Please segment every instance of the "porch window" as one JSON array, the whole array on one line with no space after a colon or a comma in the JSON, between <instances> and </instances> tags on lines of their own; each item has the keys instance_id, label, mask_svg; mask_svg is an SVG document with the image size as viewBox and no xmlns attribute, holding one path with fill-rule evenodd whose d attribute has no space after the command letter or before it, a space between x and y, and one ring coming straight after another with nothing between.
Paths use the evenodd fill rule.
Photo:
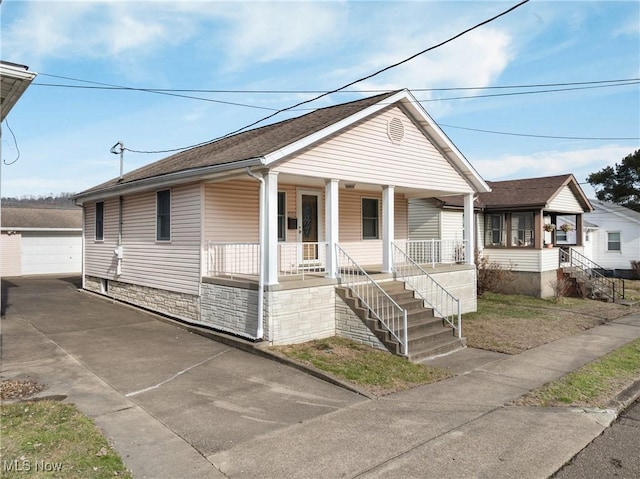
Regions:
<instances>
[{"instance_id":1,"label":"porch window","mask_svg":"<svg viewBox=\"0 0 640 479\"><path fill-rule=\"evenodd\" d=\"M366 198L362 198L362 239L379 239L379 214L378 199Z\"/></svg>"},{"instance_id":2,"label":"porch window","mask_svg":"<svg viewBox=\"0 0 640 479\"><path fill-rule=\"evenodd\" d=\"M511 246L518 247L530 247L534 245L533 216L533 212L524 212L520 213L511 213Z\"/></svg>"},{"instance_id":3,"label":"porch window","mask_svg":"<svg viewBox=\"0 0 640 479\"><path fill-rule=\"evenodd\" d=\"M500 214L487 214L485 217L485 246L505 246L504 215Z\"/></svg>"},{"instance_id":4,"label":"porch window","mask_svg":"<svg viewBox=\"0 0 640 479\"><path fill-rule=\"evenodd\" d=\"M104 238L104 202L97 202L95 206L95 240L102 241Z\"/></svg>"},{"instance_id":5,"label":"porch window","mask_svg":"<svg viewBox=\"0 0 640 479\"><path fill-rule=\"evenodd\" d=\"M170 211L171 199L170 190L157 191L157 212L156 227L157 225L156 237L157 241L170 241Z\"/></svg>"},{"instance_id":6,"label":"porch window","mask_svg":"<svg viewBox=\"0 0 640 479\"><path fill-rule=\"evenodd\" d=\"M282 242L286 241L286 216L285 212L286 204L286 192L278 192L277 218L278 230L278 241Z\"/></svg>"},{"instance_id":7,"label":"porch window","mask_svg":"<svg viewBox=\"0 0 640 479\"><path fill-rule=\"evenodd\" d=\"M612 251L621 252L621 232L607 232L607 251Z\"/></svg>"}]
</instances>

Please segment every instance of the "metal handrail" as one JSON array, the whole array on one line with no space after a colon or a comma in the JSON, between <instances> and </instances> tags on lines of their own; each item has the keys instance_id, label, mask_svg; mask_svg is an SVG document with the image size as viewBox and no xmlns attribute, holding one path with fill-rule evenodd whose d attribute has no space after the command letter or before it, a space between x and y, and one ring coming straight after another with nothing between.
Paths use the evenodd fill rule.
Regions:
<instances>
[{"instance_id":1,"label":"metal handrail","mask_svg":"<svg viewBox=\"0 0 640 479\"><path fill-rule=\"evenodd\" d=\"M392 244L393 258L393 270L428 306L434 310L435 314L441 317L455 329L458 338L462 338L461 312L460 300L451 294L430 275L416 262L394 243Z\"/></svg>"},{"instance_id":2,"label":"metal handrail","mask_svg":"<svg viewBox=\"0 0 640 479\"><path fill-rule=\"evenodd\" d=\"M574 267L582 271L589 279L594 287L601 293L610 298L614 302L618 299L624 299L625 295L625 286L624 279L618 278L608 278L597 270L605 270L601 266L572 248L568 252L564 250L560 249L560 263L569 263L571 267Z\"/></svg>"},{"instance_id":3,"label":"metal handrail","mask_svg":"<svg viewBox=\"0 0 640 479\"><path fill-rule=\"evenodd\" d=\"M437 264L444 264L463 263L467 262L466 254L466 246L467 240L455 240L430 239L426 240L398 240L393 243L418 264L430 264L433 268ZM403 248L399 248L402 244Z\"/></svg>"},{"instance_id":4,"label":"metal handrail","mask_svg":"<svg viewBox=\"0 0 640 479\"><path fill-rule=\"evenodd\" d=\"M338 259L338 276L341 283L351 290L361 303L370 313L391 335L401 346L403 355L408 356L408 344L407 311L396 303L381 286L340 247L336 243L336 255Z\"/></svg>"}]
</instances>

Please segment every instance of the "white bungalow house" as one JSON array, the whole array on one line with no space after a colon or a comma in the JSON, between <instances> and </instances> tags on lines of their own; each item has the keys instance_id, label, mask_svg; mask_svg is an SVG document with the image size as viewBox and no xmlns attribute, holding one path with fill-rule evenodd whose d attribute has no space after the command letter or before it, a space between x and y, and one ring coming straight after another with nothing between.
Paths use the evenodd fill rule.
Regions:
<instances>
[{"instance_id":1,"label":"white bungalow house","mask_svg":"<svg viewBox=\"0 0 640 479\"><path fill-rule=\"evenodd\" d=\"M514 279L503 286L503 292L525 294L541 297L554 295L553 283L557 278L562 252L572 250L576 259L584 253L583 234L577 233L583 231L583 215L593 209L573 175L568 175L500 181L486 181L492 191L478 194L474 202L475 212L475 249L492 262L512 271ZM433 238L461 238L464 234L462 197L442 197L409 199L409 233L410 239L427 241Z\"/></svg>"},{"instance_id":2,"label":"white bungalow house","mask_svg":"<svg viewBox=\"0 0 640 479\"><path fill-rule=\"evenodd\" d=\"M489 191L489 187L409 92L402 90L317 110L299 117L241 133L170 156L76 195L84 210L84 288L192 323L254 340L278 344L298 342L340 334L381 346L390 337L400 353L413 357L429 339L428 325L414 324L423 306L450 321L460 337L459 312L476 310L472 233L459 240L459 256L428 276L408 254L408 199L463 195L465 211L471 213L473 195ZM412 285L422 293L401 292L419 277Z\"/></svg>"},{"instance_id":3,"label":"white bungalow house","mask_svg":"<svg viewBox=\"0 0 640 479\"><path fill-rule=\"evenodd\" d=\"M585 231L585 254L609 274L622 277L633 277L631 262L635 261L640 262L640 213L625 207L608 202L592 199L593 211L584 215L589 227Z\"/></svg>"}]
</instances>

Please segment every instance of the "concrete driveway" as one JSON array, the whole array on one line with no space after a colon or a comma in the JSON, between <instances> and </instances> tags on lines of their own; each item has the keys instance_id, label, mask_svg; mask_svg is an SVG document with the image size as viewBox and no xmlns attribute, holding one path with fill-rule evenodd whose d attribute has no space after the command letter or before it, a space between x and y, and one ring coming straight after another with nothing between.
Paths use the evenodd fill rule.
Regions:
<instances>
[{"instance_id":1,"label":"concrete driveway","mask_svg":"<svg viewBox=\"0 0 640 479\"><path fill-rule=\"evenodd\" d=\"M290 425L299 423L361 401L365 398L281 364L191 333L143 312L78 291L79 278L11 278L2 280L3 301L2 340L3 379L29 373L32 378L49 386L43 394L66 394L87 413L98 418L118 410L127 411L131 402L195 448L202 458ZM138 468L136 477L155 477L155 472L144 468L148 466ZM98 380L92 388L79 386L89 375ZM112 397L111 403L97 405L107 397ZM145 433L131 430L129 436ZM151 464L158 459L146 458Z\"/></svg>"}]
</instances>

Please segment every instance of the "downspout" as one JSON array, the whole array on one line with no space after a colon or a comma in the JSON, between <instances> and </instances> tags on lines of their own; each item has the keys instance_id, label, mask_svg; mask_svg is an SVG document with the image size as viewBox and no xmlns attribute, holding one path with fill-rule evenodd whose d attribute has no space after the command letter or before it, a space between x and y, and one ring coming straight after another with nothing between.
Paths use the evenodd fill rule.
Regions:
<instances>
[{"instance_id":1,"label":"downspout","mask_svg":"<svg viewBox=\"0 0 640 479\"><path fill-rule=\"evenodd\" d=\"M264 331L263 325L264 317L264 287L265 279L264 250L265 245L264 236L264 224L263 216L266 204L265 197L265 183L263 178L253 173L249 167L246 167L246 172L248 176L260 182L259 197L259 210L260 214L259 221L259 270L258 293L258 324L256 334L256 339L259 340L263 339Z\"/></svg>"}]
</instances>

